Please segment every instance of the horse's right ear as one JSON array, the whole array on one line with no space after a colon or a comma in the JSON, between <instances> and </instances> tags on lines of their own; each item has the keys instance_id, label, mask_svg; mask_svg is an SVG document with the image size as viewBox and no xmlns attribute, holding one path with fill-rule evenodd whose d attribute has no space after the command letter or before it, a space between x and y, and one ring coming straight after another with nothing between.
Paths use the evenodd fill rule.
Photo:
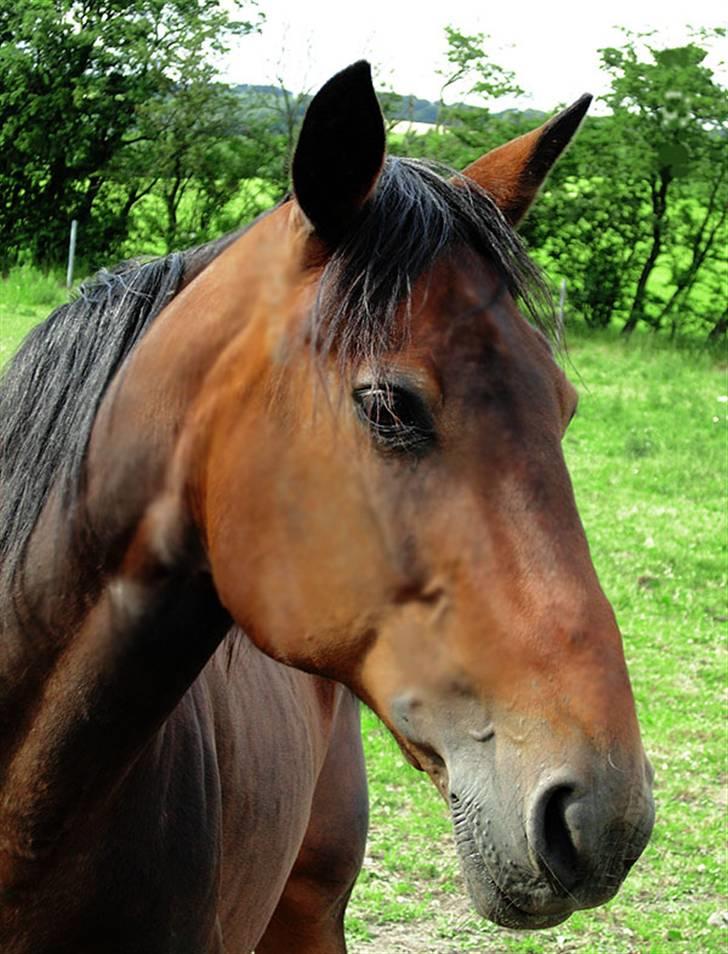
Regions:
<instances>
[{"instance_id":1,"label":"horse's right ear","mask_svg":"<svg viewBox=\"0 0 728 954\"><path fill-rule=\"evenodd\" d=\"M385 157L385 131L383 117L373 88L369 63L359 61L337 74L325 84L312 100L306 113L292 164L293 189L298 203L318 234L327 244L334 245L348 229L376 187Z\"/></svg>"}]
</instances>

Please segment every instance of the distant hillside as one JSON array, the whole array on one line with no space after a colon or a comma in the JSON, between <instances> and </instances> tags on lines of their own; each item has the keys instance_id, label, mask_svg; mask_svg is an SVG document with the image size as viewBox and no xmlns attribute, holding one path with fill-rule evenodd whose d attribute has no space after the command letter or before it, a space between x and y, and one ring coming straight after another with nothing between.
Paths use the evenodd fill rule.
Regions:
<instances>
[{"instance_id":1,"label":"distant hillside","mask_svg":"<svg viewBox=\"0 0 728 954\"><path fill-rule=\"evenodd\" d=\"M379 92L388 118L396 122L408 121L413 123L434 124L437 120L438 106L436 102L410 95L405 95L389 92ZM301 118L311 98L311 95L297 95L274 85L260 85L242 84L233 88L242 99L249 100L252 109L260 109L264 101L278 100L282 112L285 108L286 97L296 119ZM511 109L492 114L497 117L516 113L537 124L546 114L537 110L529 109L521 111ZM477 107L465 104L454 104L458 111L476 111Z\"/></svg>"},{"instance_id":2,"label":"distant hillside","mask_svg":"<svg viewBox=\"0 0 728 954\"><path fill-rule=\"evenodd\" d=\"M415 123L435 124L437 122L438 104L430 100L419 98L413 95L405 95L390 93L379 94L389 107L387 111L388 118L400 121L408 121ZM497 117L518 114L529 120L533 119L537 122L544 118L545 114L534 109L520 110L509 109L491 113ZM463 113L478 111L478 107L467 104L457 103L448 105L449 110Z\"/></svg>"}]
</instances>

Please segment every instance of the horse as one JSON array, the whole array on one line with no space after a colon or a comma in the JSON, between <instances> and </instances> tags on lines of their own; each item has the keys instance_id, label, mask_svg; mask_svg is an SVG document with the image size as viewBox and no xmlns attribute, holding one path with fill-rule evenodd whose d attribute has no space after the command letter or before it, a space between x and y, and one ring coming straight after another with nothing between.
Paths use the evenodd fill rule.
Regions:
<instances>
[{"instance_id":1,"label":"horse","mask_svg":"<svg viewBox=\"0 0 728 954\"><path fill-rule=\"evenodd\" d=\"M649 839L654 814L651 784L617 623L593 567L560 445L578 400L555 358L548 289L514 230L588 109L587 95L538 128L493 150L460 173L385 155L384 125L367 64L362 60L333 77L309 103L292 164L292 193L248 227L195 250L106 272L32 331L3 376L0 402L2 576L0 590L0 948L7 954L288 954L345 953L344 912L364 854L369 809L357 707L363 700L392 732L407 760L429 777L449 806L465 883L479 914L509 928L545 928L612 897Z\"/></svg>"}]
</instances>

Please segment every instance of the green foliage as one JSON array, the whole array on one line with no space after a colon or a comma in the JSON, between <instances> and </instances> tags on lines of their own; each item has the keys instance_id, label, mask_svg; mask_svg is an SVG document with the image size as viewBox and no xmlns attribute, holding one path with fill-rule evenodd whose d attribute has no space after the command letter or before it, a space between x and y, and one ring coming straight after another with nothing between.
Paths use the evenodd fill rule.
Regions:
<instances>
[{"instance_id":1,"label":"green foliage","mask_svg":"<svg viewBox=\"0 0 728 954\"><path fill-rule=\"evenodd\" d=\"M392 738L368 711L363 715L372 802L372 829L364 870L354 891L348 923L352 954L385 952L561 954L622 954L633 953L716 954L725 950L725 928L720 927L720 911L725 909L725 777L728 737L725 718L726 630L726 563L725 456L728 398L725 364L703 351L669 348L652 337L636 337L628 342L613 335L591 333L571 341L569 373L582 392L579 411L565 437L565 450L597 571L620 622L646 748L656 770L657 821L653 839L615 899L605 907L577 913L565 923L545 932L508 932L480 920L469 906L454 850L448 809L427 779L407 765Z\"/></svg>"},{"instance_id":2,"label":"green foliage","mask_svg":"<svg viewBox=\"0 0 728 954\"><path fill-rule=\"evenodd\" d=\"M69 221L76 217L86 244L102 255L115 247L125 234L129 213L141 187L123 174L140 166L140 151L148 162L160 161L174 131L183 145L181 162L194 169L200 163L187 134L210 133L203 125L217 88L208 86L214 74L213 59L225 52L229 38L251 30L251 23L232 19L229 11L238 12L241 3L224 4L221 0L29 0L21 5L13 0L0 0L0 156L0 232L3 236L0 265L3 270L23 256L44 265L63 258ZM203 111L191 128L179 120L191 116L196 105Z\"/></svg>"},{"instance_id":3,"label":"green foliage","mask_svg":"<svg viewBox=\"0 0 728 954\"><path fill-rule=\"evenodd\" d=\"M70 219L79 220L81 270L89 272L120 257L157 253L201 243L252 218L286 193L295 139L309 96L277 86L233 90L215 81L215 66L231 39L257 28L255 0L30 0L0 0L0 274L22 262L48 267L64 260ZM522 230L534 254L556 284L567 281L567 315L579 317L590 328L650 329L674 337L687 334L717 340L728 330L724 263L728 202L725 144L728 133L728 99L707 65L707 53L722 31L702 30L685 46L662 49L652 37L626 34L623 46L601 51L612 85L604 100L610 115L589 117L568 153L560 160ZM434 159L461 169L488 150L539 125L544 119L526 112L493 113L499 96L521 92L514 75L493 61L488 37L447 27L439 104L384 93L383 105L390 130L403 115L432 121L428 134L390 133L390 152Z\"/></svg>"},{"instance_id":4,"label":"green foliage","mask_svg":"<svg viewBox=\"0 0 728 954\"><path fill-rule=\"evenodd\" d=\"M189 83L178 83L172 95L153 99L139 107L136 128L136 141L129 144L110 166L111 179L126 196L127 216L132 215L127 227L133 237L142 242L135 248L167 252L179 247L197 244L222 233L239 224L240 218L232 220L227 207L237 197L236 208L242 211L243 220L253 217L270 203L265 200L270 189L262 191L258 202L254 189L241 189L241 183L258 175L259 143L241 133L245 120L238 97L226 87L196 79Z\"/></svg>"},{"instance_id":5,"label":"green foliage","mask_svg":"<svg viewBox=\"0 0 728 954\"><path fill-rule=\"evenodd\" d=\"M644 48L630 35L623 48L602 50L603 63L612 76L612 89L605 98L612 115L588 119L568 154L561 160L523 230L541 262L552 273L568 280L571 307L593 328L616 322L629 334L640 323L658 331L708 334L725 320L725 297L720 294L728 203L725 138L728 133L728 98L704 63L707 52L695 44L673 49Z\"/></svg>"},{"instance_id":6,"label":"green foliage","mask_svg":"<svg viewBox=\"0 0 728 954\"><path fill-rule=\"evenodd\" d=\"M406 135L390 140L390 149L395 154L434 159L456 168L464 166L488 148L504 142L498 138L505 124L509 134L520 122L517 113L499 117L491 116L490 107L499 97L522 94L513 73L493 61L488 50L489 37L482 33L464 34L451 25L444 30L447 44L445 67L437 71L442 81L439 101L436 105L432 131L424 135ZM384 101L385 115L398 114L411 108L411 119L416 121L415 109L423 103L410 97L408 101L390 94ZM445 101L457 97L455 103Z\"/></svg>"},{"instance_id":7,"label":"green foliage","mask_svg":"<svg viewBox=\"0 0 728 954\"><path fill-rule=\"evenodd\" d=\"M119 248L123 258L137 258L141 249L145 255L164 255L173 248L190 247L231 231L273 205L279 196L269 181L257 177L231 183L231 192L212 204L209 193L203 193L198 179L191 179L185 183L175 210L174 232L170 230L169 207L163 195L156 188L139 198L131 213L127 238Z\"/></svg>"},{"instance_id":8,"label":"green foliage","mask_svg":"<svg viewBox=\"0 0 728 954\"><path fill-rule=\"evenodd\" d=\"M486 50L486 40L491 38L482 33L464 34L449 24L445 29L447 44L447 68L439 71L443 81L440 94L452 88L459 88L461 94L483 96L487 101L509 94L521 94L523 91L516 82L514 74L493 62Z\"/></svg>"},{"instance_id":9,"label":"green foliage","mask_svg":"<svg viewBox=\"0 0 728 954\"><path fill-rule=\"evenodd\" d=\"M717 86L709 69L704 64L707 52L693 43L679 48L657 49L647 46L646 55L639 48L640 37L630 37L624 48L602 50L603 62L613 78L612 89L606 100L619 124L618 131L643 182L649 186L650 235L624 330L630 331L642 320L658 328L671 308L650 296L648 286L660 256L668 254L673 236L682 228L684 240L691 252L691 262L680 266L673 256L671 266L683 303L697 264L713 251L726 219L728 203L724 137L728 132L728 99L726 91ZM699 216L693 218L686 208L684 198L697 193L704 199ZM703 42L710 37L704 30Z\"/></svg>"},{"instance_id":10,"label":"green foliage","mask_svg":"<svg viewBox=\"0 0 728 954\"><path fill-rule=\"evenodd\" d=\"M591 329L615 325L630 333L638 325L675 335L688 334L717 338L726 332L724 252L728 209L728 179L725 156L728 110L727 95L705 64L708 49L722 31L702 30L685 47L662 49L644 44L646 38L627 35L624 47L602 50L603 64L612 77L612 88L605 98L611 114L588 118L570 150L560 160L521 230L534 254L557 285L564 278L568 284L567 313L579 316ZM483 49L484 36L465 37L450 27L447 32L449 72L444 72L443 93L452 87L464 95L481 91L485 105L441 106L437 127L425 135L393 136L392 152L436 159L461 169L486 151L539 125L534 117L515 112L493 115L487 107L502 91L517 91L513 77L492 64Z\"/></svg>"},{"instance_id":11,"label":"green foliage","mask_svg":"<svg viewBox=\"0 0 728 954\"><path fill-rule=\"evenodd\" d=\"M290 184L289 171L300 127L311 96L306 90L292 94L279 79L279 86L261 88L247 93L241 103L241 109L245 117L246 136L255 155L258 171L254 174L267 180L274 194L279 198L288 191Z\"/></svg>"}]
</instances>

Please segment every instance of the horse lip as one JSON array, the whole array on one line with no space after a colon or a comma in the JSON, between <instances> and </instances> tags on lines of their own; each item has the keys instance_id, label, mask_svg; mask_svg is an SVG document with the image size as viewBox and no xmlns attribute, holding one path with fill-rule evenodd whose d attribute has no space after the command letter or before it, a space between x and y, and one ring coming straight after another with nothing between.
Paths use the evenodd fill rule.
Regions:
<instances>
[{"instance_id":1,"label":"horse lip","mask_svg":"<svg viewBox=\"0 0 728 954\"><path fill-rule=\"evenodd\" d=\"M482 904L482 900L470 886L470 879L466 876L466 881L474 905L478 913L502 927L514 930L538 930L553 927L567 920L574 911L574 907L569 905L558 910L537 913L528 911L518 905L496 882L486 867L483 859L479 856L478 865L481 882L486 879L490 888L487 906ZM565 905L564 898L559 900Z\"/></svg>"},{"instance_id":2,"label":"horse lip","mask_svg":"<svg viewBox=\"0 0 728 954\"><path fill-rule=\"evenodd\" d=\"M500 926L516 930L538 930L550 928L562 923L574 912L570 909L565 912L550 914L532 914L521 909L503 894L503 899L507 907L507 913L505 918L501 920L496 910L495 916L490 915L493 921Z\"/></svg>"}]
</instances>

